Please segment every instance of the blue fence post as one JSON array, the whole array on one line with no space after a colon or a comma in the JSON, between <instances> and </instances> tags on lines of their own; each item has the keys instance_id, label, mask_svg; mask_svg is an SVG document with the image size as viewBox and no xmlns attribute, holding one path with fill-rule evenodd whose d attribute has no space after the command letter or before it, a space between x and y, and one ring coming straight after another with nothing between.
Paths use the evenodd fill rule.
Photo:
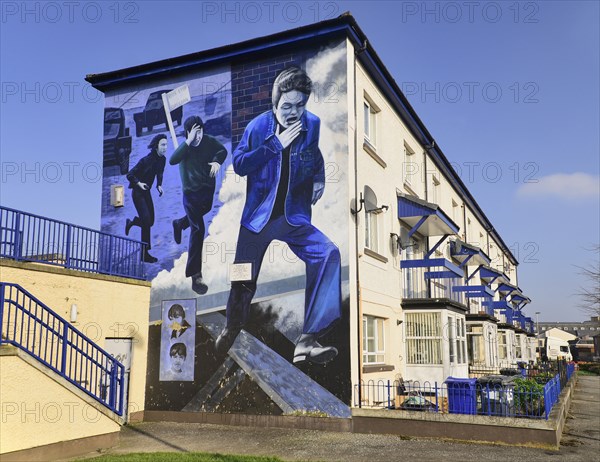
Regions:
<instances>
[{"instance_id":1,"label":"blue fence post","mask_svg":"<svg viewBox=\"0 0 600 462\"><path fill-rule=\"evenodd\" d=\"M126 412L124 400L125 378L125 371L124 367L120 367L120 376L118 381L119 383L119 406L117 410L117 414L121 415L125 412Z\"/></svg>"},{"instance_id":2,"label":"blue fence post","mask_svg":"<svg viewBox=\"0 0 600 462\"><path fill-rule=\"evenodd\" d=\"M438 385L437 381L434 382L435 390L435 404L436 412L440 412L438 398Z\"/></svg>"},{"instance_id":3,"label":"blue fence post","mask_svg":"<svg viewBox=\"0 0 600 462\"><path fill-rule=\"evenodd\" d=\"M387 385L387 408L389 409L391 406L390 396L391 390L391 386L390 381L388 378Z\"/></svg>"},{"instance_id":4,"label":"blue fence post","mask_svg":"<svg viewBox=\"0 0 600 462\"><path fill-rule=\"evenodd\" d=\"M112 264L113 250L112 252L113 244L113 236L109 234L109 240L108 253L109 255L107 272L111 274L113 273L112 268Z\"/></svg>"},{"instance_id":5,"label":"blue fence post","mask_svg":"<svg viewBox=\"0 0 600 462\"><path fill-rule=\"evenodd\" d=\"M67 322L63 321L62 349L61 360L61 373L64 375L66 372L66 364L67 350L68 334L69 326Z\"/></svg>"},{"instance_id":6,"label":"blue fence post","mask_svg":"<svg viewBox=\"0 0 600 462\"><path fill-rule=\"evenodd\" d=\"M3 323L4 306L5 296L4 294L5 290L5 285L2 283L0 283L0 344L2 343Z\"/></svg>"},{"instance_id":7,"label":"blue fence post","mask_svg":"<svg viewBox=\"0 0 600 462\"><path fill-rule=\"evenodd\" d=\"M16 260L21 260L21 240L22 240L20 232L20 222L21 214L16 212L16 217L13 231L14 237L13 249L14 255L13 255Z\"/></svg>"},{"instance_id":8,"label":"blue fence post","mask_svg":"<svg viewBox=\"0 0 600 462\"><path fill-rule=\"evenodd\" d=\"M70 268L71 245L72 231L72 226L67 224L66 245L65 262L65 266L66 268Z\"/></svg>"},{"instance_id":9,"label":"blue fence post","mask_svg":"<svg viewBox=\"0 0 600 462\"><path fill-rule=\"evenodd\" d=\"M115 363L114 358L111 362L110 378L109 389L109 407L113 410L115 409L116 397L116 393L117 371L117 366Z\"/></svg>"}]
</instances>

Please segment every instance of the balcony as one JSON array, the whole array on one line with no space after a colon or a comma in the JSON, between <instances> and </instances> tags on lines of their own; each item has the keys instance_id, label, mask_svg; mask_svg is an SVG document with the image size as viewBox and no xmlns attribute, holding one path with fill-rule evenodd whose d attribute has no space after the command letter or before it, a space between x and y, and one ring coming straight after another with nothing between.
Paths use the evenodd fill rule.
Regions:
<instances>
[{"instance_id":1,"label":"balcony","mask_svg":"<svg viewBox=\"0 0 600 462\"><path fill-rule=\"evenodd\" d=\"M145 280L145 273L142 258L146 244L130 239L24 212L0 206L0 258L39 263L63 267L68 269Z\"/></svg>"},{"instance_id":2,"label":"balcony","mask_svg":"<svg viewBox=\"0 0 600 462\"><path fill-rule=\"evenodd\" d=\"M401 268L403 269L404 285L403 299L408 300L449 300L466 306L466 300L465 293L455 289L463 284L463 273L461 269L449 261L443 258L438 258L434 259L406 260L401 262Z\"/></svg>"}]
</instances>

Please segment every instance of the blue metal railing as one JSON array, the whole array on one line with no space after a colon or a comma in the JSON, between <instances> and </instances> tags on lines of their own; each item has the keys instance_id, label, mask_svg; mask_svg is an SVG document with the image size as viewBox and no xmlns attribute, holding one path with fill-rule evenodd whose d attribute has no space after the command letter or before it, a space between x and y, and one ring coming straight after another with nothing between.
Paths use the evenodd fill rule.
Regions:
<instances>
[{"instance_id":1,"label":"blue metal railing","mask_svg":"<svg viewBox=\"0 0 600 462\"><path fill-rule=\"evenodd\" d=\"M448 299L466 305L466 300L465 293L453 290L454 286L459 286L463 284L463 279L456 277L429 278L428 274L441 272L445 270L443 267L437 267L425 268L417 267L415 268L403 268L404 282L404 290L403 297L406 299Z\"/></svg>"},{"instance_id":2,"label":"blue metal railing","mask_svg":"<svg viewBox=\"0 0 600 462\"><path fill-rule=\"evenodd\" d=\"M497 383L504 380L498 376L491 380L485 381L483 377L477 380L459 379L458 383L448 383L408 381L375 380L363 381L354 385L354 406L412 411L512 417L536 419L548 419L552 409L557 402L563 387L560 380L560 373L551 378L539 390L527 390L510 383ZM568 365L566 375L570 379L574 372L574 365ZM357 402L360 390L361 403Z\"/></svg>"},{"instance_id":3,"label":"blue metal railing","mask_svg":"<svg viewBox=\"0 0 600 462\"><path fill-rule=\"evenodd\" d=\"M26 352L51 369L118 415L122 417L124 404L124 366L96 344L23 288L16 284L0 282L0 344L11 344Z\"/></svg>"},{"instance_id":4,"label":"blue metal railing","mask_svg":"<svg viewBox=\"0 0 600 462\"><path fill-rule=\"evenodd\" d=\"M141 242L40 216L0 206L0 258L8 258L16 260L36 262L60 266L70 269L138 279L145 279L144 267L142 259L146 244Z\"/></svg>"}]
</instances>

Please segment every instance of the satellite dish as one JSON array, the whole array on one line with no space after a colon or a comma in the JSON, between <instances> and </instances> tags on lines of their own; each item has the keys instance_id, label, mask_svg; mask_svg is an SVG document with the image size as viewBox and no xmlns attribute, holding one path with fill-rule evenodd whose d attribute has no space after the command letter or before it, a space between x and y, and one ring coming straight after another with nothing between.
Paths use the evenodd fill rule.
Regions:
<instances>
[{"instance_id":1,"label":"satellite dish","mask_svg":"<svg viewBox=\"0 0 600 462\"><path fill-rule=\"evenodd\" d=\"M398 245L401 250L405 250L407 248L411 246L411 239L409 236L409 232L406 228L402 227L400 229L400 235L398 239Z\"/></svg>"}]
</instances>

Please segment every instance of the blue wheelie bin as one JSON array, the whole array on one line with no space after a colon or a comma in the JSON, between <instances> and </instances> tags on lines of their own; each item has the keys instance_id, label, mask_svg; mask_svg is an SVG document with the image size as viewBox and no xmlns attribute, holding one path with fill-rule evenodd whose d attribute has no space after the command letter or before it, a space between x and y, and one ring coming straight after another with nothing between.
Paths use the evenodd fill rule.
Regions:
<instances>
[{"instance_id":1,"label":"blue wheelie bin","mask_svg":"<svg viewBox=\"0 0 600 462\"><path fill-rule=\"evenodd\" d=\"M455 414L476 414L477 410L476 384L477 379L460 378L448 377L445 382L447 386L448 396L448 404L449 412Z\"/></svg>"}]
</instances>

